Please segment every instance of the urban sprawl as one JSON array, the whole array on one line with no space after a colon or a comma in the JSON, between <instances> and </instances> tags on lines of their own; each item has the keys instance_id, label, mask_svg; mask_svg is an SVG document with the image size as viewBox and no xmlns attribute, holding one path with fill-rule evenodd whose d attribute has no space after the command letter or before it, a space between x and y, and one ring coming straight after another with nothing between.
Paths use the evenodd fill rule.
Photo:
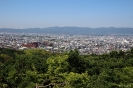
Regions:
<instances>
[{"instance_id":1,"label":"urban sprawl","mask_svg":"<svg viewBox=\"0 0 133 88\"><path fill-rule=\"evenodd\" d=\"M60 34L62 35L54 34L34 34L14 33L0 33L0 48L10 48L23 50L24 49L32 49L37 48L42 49L53 52L58 52L60 53L72 50L77 49L79 50L80 54L98 54L98 55L111 52L112 51L120 51L118 50L126 51L133 47L133 35L68 35Z\"/></svg>"}]
</instances>

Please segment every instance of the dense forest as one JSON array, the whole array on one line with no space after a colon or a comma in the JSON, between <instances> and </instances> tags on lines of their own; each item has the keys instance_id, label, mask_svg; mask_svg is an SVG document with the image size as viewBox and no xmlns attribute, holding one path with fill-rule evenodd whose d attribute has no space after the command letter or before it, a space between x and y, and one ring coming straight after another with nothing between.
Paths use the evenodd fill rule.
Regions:
<instances>
[{"instance_id":1,"label":"dense forest","mask_svg":"<svg viewBox=\"0 0 133 88\"><path fill-rule=\"evenodd\" d=\"M133 88L133 49L130 50L126 52L120 51L113 51L107 54L97 55L91 54L93 55L80 55L78 51L79 50L73 50L69 52L61 53L54 53L39 49L19 50L8 49L0 48L0 88L35 88L38 86L45 86L42 88Z\"/></svg>"}]
</instances>

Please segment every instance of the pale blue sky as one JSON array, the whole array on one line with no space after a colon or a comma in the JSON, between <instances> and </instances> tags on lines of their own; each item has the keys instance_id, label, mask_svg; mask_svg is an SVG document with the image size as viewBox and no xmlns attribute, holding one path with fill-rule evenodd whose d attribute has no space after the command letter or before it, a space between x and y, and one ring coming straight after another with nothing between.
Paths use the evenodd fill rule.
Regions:
<instances>
[{"instance_id":1,"label":"pale blue sky","mask_svg":"<svg viewBox=\"0 0 133 88\"><path fill-rule=\"evenodd\" d=\"M94 28L101 27L133 27L133 0L0 0L0 28L31 28L36 27L43 28L47 27L60 26L60 27L65 26L69 26L88 27Z\"/></svg>"}]
</instances>

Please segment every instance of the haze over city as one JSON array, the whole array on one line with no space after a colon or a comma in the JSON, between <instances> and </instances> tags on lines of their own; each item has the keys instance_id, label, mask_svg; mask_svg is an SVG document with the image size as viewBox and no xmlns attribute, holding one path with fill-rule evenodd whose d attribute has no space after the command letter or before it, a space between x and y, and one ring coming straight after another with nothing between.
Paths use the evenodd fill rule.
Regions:
<instances>
[{"instance_id":1,"label":"haze over city","mask_svg":"<svg viewBox=\"0 0 133 88\"><path fill-rule=\"evenodd\" d=\"M1 0L0 3L0 28L32 28L37 27L41 28L58 26L61 27L67 26L86 27L96 28L99 27L132 27L133 29L133 9L132 11L133 5L133 0Z\"/></svg>"},{"instance_id":2,"label":"haze over city","mask_svg":"<svg viewBox=\"0 0 133 88\"><path fill-rule=\"evenodd\" d=\"M133 0L0 0L0 88L133 88Z\"/></svg>"}]
</instances>

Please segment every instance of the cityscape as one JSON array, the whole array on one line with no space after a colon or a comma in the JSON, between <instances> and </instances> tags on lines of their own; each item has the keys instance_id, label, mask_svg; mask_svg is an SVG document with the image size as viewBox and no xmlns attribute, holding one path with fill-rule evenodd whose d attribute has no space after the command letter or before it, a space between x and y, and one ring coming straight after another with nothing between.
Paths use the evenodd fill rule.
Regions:
<instances>
[{"instance_id":1,"label":"cityscape","mask_svg":"<svg viewBox=\"0 0 133 88\"><path fill-rule=\"evenodd\" d=\"M71 50L78 49L79 53L83 55L91 54L95 54L99 55L111 52L112 51L118 51L123 50L121 51L126 51L130 50L133 46L133 35L75 35L57 34L41 34L31 33L25 34L27 33L0 33L0 47L3 48L10 48L19 50L32 49L36 48L41 49L43 49L47 51L54 52L62 53L64 52L68 52Z\"/></svg>"},{"instance_id":2,"label":"cityscape","mask_svg":"<svg viewBox=\"0 0 133 88\"><path fill-rule=\"evenodd\" d=\"M0 0L0 88L133 88L133 0Z\"/></svg>"}]
</instances>

